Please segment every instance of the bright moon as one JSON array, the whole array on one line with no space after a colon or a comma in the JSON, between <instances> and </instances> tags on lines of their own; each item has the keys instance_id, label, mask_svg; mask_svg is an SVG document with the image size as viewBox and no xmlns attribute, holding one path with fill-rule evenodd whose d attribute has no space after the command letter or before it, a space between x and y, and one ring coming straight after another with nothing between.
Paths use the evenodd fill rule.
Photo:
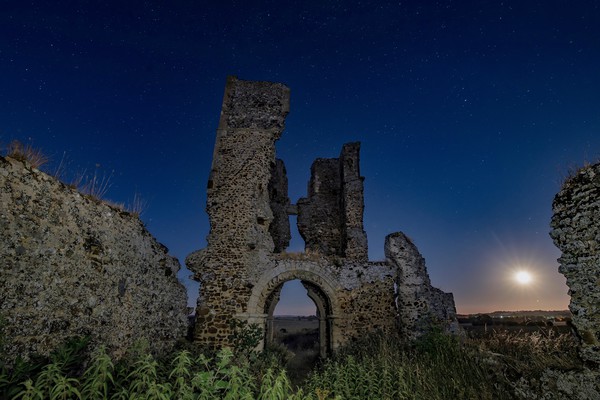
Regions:
<instances>
[{"instance_id":1,"label":"bright moon","mask_svg":"<svg viewBox=\"0 0 600 400\"><path fill-rule=\"evenodd\" d=\"M528 272L524 271L520 271L516 273L515 278L517 281L519 283L523 285L529 284L531 282L532 278L530 274Z\"/></svg>"}]
</instances>

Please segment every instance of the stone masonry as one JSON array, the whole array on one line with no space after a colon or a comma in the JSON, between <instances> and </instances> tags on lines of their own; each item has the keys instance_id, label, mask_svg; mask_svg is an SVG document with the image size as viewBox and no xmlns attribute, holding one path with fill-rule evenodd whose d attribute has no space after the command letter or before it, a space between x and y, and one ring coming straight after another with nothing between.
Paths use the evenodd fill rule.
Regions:
<instances>
[{"instance_id":1,"label":"stone masonry","mask_svg":"<svg viewBox=\"0 0 600 400\"><path fill-rule=\"evenodd\" d=\"M230 322L234 317L257 325L264 330L267 342L271 336L272 317L283 283L299 278L316 306L320 325L320 347L323 356L349 340L374 330L391 331L399 330L408 339L416 337L435 324L441 324L450 331L456 322L453 296L431 286L423 259L412 242L400 232L386 237L386 262L368 262L367 236L363 228L363 179L360 175L359 142L343 145L339 158L317 160L312 164L307 196L292 204L287 193L288 182L283 161L275 159L275 143L281 135L289 108L290 89L278 83L243 81L231 76L226 85L208 185L207 208L211 227L206 248L189 255L185 262L201 285L196 312L195 340L218 346L231 345L232 333ZM290 239L289 215L297 214L299 232L305 241L305 253L285 253Z\"/></svg>"},{"instance_id":2,"label":"stone masonry","mask_svg":"<svg viewBox=\"0 0 600 400\"><path fill-rule=\"evenodd\" d=\"M18 354L26 359L32 354L47 355L71 337L89 335L93 345L104 344L112 355L119 357L137 340L145 337L152 340L153 350L160 351L170 348L178 338L185 336L187 327L186 289L178 282L176 275L180 267L176 259L168 255L166 248L155 240L137 217L89 197L21 161L0 157L0 315L3 319L4 354L10 364Z\"/></svg>"},{"instance_id":3,"label":"stone masonry","mask_svg":"<svg viewBox=\"0 0 600 400\"><path fill-rule=\"evenodd\" d=\"M573 325L581 343L581 358L587 362L600 366L600 163L583 168L565 182L553 202L552 230L550 234L555 244L562 252L559 270L566 278L571 298L569 307L573 316Z\"/></svg>"}]
</instances>

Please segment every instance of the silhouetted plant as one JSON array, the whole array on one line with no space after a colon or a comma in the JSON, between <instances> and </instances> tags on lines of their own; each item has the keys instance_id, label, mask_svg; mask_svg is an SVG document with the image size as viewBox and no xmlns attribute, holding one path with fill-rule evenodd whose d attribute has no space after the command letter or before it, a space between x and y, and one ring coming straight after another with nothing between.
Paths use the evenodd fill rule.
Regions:
<instances>
[{"instance_id":1,"label":"silhouetted plant","mask_svg":"<svg viewBox=\"0 0 600 400\"><path fill-rule=\"evenodd\" d=\"M6 151L7 156L19 161L28 163L34 168L39 168L43 165L47 163L49 159L41 150L34 148L29 144L24 144L16 140L14 140L7 146Z\"/></svg>"}]
</instances>

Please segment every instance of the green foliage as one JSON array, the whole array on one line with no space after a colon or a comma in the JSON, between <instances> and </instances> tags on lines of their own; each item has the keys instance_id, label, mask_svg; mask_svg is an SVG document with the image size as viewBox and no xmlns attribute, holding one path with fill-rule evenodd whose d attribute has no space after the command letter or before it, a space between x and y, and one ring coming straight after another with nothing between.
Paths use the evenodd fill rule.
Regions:
<instances>
[{"instance_id":1,"label":"green foliage","mask_svg":"<svg viewBox=\"0 0 600 400\"><path fill-rule=\"evenodd\" d=\"M115 385L113 375L114 369L114 365L111 359L106 353L105 349L102 345L94 354L88 368L83 375L83 384L82 397L88 399L101 399L108 398L109 389Z\"/></svg>"},{"instance_id":2,"label":"green foliage","mask_svg":"<svg viewBox=\"0 0 600 400\"><path fill-rule=\"evenodd\" d=\"M139 341L120 362L113 362L102 346L93 352L88 360L84 360L86 339L74 339L56 352L43 364L16 362L12 370L4 369L0 375L0 399L115 399L163 399L202 400L217 399L302 400L381 399L498 399L511 398L511 379L532 374L533 367L525 365L527 358L538 369L545 367L572 367L559 353L570 349L570 343L563 337L532 335L500 335L476 341L456 338L434 331L409 344L403 343L392 335L375 334L367 336L341 349L312 374L300 389L293 388L287 374L275 355L282 349L264 353L251 362L238 355L253 350L251 337L239 340L241 346L238 350L223 349L211 356L202 352L182 349L165 359L157 359L150 353L147 341ZM253 328L243 324L241 331Z\"/></svg>"},{"instance_id":3,"label":"green foliage","mask_svg":"<svg viewBox=\"0 0 600 400\"><path fill-rule=\"evenodd\" d=\"M233 332L230 338L233 345L234 352L236 357L240 357L245 360L248 361L254 360L258 354L256 349L263 337L263 332L259 325L255 323L253 324L248 324L248 322L233 318L230 322L230 326Z\"/></svg>"}]
</instances>

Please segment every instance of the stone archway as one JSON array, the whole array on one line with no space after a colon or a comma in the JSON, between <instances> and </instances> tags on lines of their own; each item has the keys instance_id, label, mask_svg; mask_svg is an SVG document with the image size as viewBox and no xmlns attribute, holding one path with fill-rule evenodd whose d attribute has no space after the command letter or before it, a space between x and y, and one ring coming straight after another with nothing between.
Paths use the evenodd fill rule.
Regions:
<instances>
[{"instance_id":1,"label":"stone archway","mask_svg":"<svg viewBox=\"0 0 600 400\"><path fill-rule=\"evenodd\" d=\"M331 321L333 317L332 313L331 302L321 288L317 285L310 281L300 280L301 283L307 291L307 296L312 300L316 307L316 315L318 319L318 329L319 357L324 358L332 352L331 327ZM265 344L272 342L275 336L274 321L273 313L280 299L280 296L283 285L289 280L278 285L266 299L264 313L266 314L265 335Z\"/></svg>"},{"instance_id":2,"label":"stone archway","mask_svg":"<svg viewBox=\"0 0 600 400\"><path fill-rule=\"evenodd\" d=\"M279 299L283 284L288 281L298 279L307 290L307 294L316 305L319 322L319 352L321 357L325 357L337 347L339 335L336 320L340 314L337 300L335 294L338 289L336 280L321 266L314 262L299 260L286 260L278 262L278 266L262 277L253 288L248 305L248 313L238 316L252 323L256 323L264 329L264 341L260 344L261 348L273 338L273 312Z\"/></svg>"}]
</instances>

